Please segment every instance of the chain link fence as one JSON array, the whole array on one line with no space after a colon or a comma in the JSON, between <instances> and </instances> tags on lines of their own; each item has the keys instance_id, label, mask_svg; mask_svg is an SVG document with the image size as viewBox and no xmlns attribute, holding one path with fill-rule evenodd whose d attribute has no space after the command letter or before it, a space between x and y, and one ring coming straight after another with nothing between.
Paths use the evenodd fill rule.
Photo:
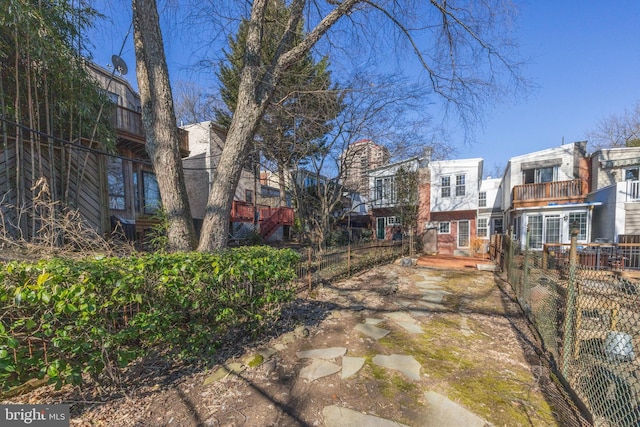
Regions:
<instances>
[{"instance_id":1,"label":"chain link fence","mask_svg":"<svg viewBox=\"0 0 640 427\"><path fill-rule=\"evenodd\" d=\"M574 236L571 245L545 245L543 251L520 250L520 242L513 241L507 236L497 236L491 248L492 254L507 276L528 319L533 324L561 379L590 415L595 426L640 426L640 358L637 351L640 340L640 309L638 272L629 271L640 245L625 245L621 250L626 260L617 255L620 248L579 247Z\"/></svg>"}]
</instances>

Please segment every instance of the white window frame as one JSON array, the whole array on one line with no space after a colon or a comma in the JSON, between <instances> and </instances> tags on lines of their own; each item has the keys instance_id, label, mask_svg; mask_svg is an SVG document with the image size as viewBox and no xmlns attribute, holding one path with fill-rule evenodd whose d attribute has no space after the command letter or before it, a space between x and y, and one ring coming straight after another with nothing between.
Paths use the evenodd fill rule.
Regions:
<instances>
[{"instance_id":1,"label":"white window frame","mask_svg":"<svg viewBox=\"0 0 640 427\"><path fill-rule=\"evenodd\" d=\"M533 215L527 215L527 225L529 228L530 237L529 238L529 247L532 249L541 249L544 242L545 235L544 230L544 216L541 214L537 214Z\"/></svg>"},{"instance_id":2,"label":"white window frame","mask_svg":"<svg viewBox=\"0 0 640 427\"><path fill-rule=\"evenodd\" d=\"M471 220L458 220L457 223L457 244L458 248L469 248L471 239ZM461 233L461 224L466 224L467 232L464 234Z\"/></svg>"},{"instance_id":3,"label":"white window frame","mask_svg":"<svg viewBox=\"0 0 640 427\"><path fill-rule=\"evenodd\" d=\"M451 197L451 177L447 176L443 176L442 178L441 176L441 197L443 198L447 198Z\"/></svg>"},{"instance_id":4,"label":"white window frame","mask_svg":"<svg viewBox=\"0 0 640 427\"><path fill-rule=\"evenodd\" d=\"M442 221L444 222L439 222L438 227L438 234L450 234L451 232L451 226L449 221Z\"/></svg>"},{"instance_id":5,"label":"white window frame","mask_svg":"<svg viewBox=\"0 0 640 427\"><path fill-rule=\"evenodd\" d=\"M489 225L489 218L478 218L477 221L477 231L476 233L477 237L485 238L488 237Z\"/></svg>"},{"instance_id":6,"label":"white window frame","mask_svg":"<svg viewBox=\"0 0 640 427\"><path fill-rule=\"evenodd\" d=\"M624 171L624 179L627 181L635 181L640 180L640 168L638 167L632 167L630 168L626 168Z\"/></svg>"},{"instance_id":7,"label":"white window frame","mask_svg":"<svg viewBox=\"0 0 640 427\"><path fill-rule=\"evenodd\" d=\"M579 212L571 212L568 214L569 228L569 233L573 227L572 224L576 221L576 217L578 217L578 225L579 233L577 239L581 241L586 241L587 239L588 215L586 211Z\"/></svg>"},{"instance_id":8,"label":"white window frame","mask_svg":"<svg viewBox=\"0 0 640 427\"><path fill-rule=\"evenodd\" d=\"M401 222L399 217L393 216L391 216L386 218L386 225L390 226L401 225Z\"/></svg>"},{"instance_id":9,"label":"white window frame","mask_svg":"<svg viewBox=\"0 0 640 427\"><path fill-rule=\"evenodd\" d=\"M487 193L484 191L482 191L478 193L478 206L481 207L486 207L487 205Z\"/></svg>"},{"instance_id":10,"label":"white window frame","mask_svg":"<svg viewBox=\"0 0 640 427\"><path fill-rule=\"evenodd\" d=\"M460 197L465 196L466 192L466 175L462 174L460 175L456 175L456 180L455 193L456 197Z\"/></svg>"}]
</instances>

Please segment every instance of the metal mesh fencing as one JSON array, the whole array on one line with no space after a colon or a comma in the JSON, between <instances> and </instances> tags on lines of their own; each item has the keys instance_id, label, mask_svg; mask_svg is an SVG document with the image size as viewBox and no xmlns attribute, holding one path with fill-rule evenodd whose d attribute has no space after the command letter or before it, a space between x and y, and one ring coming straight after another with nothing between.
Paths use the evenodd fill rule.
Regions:
<instances>
[{"instance_id":1,"label":"metal mesh fencing","mask_svg":"<svg viewBox=\"0 0 640 427\"><path fill-rule=\"evenodd\" d=\"M559 373L588 412L595 426L640 426L640 358L637 351L640 338L640 284L636 274L622 269L626 266L618 263L601 262L605 255L593 250L580 250L575 242L570 246L545 247L544 251L519 251L520 243L503 236L500 253L502 266L524 312L535 328L545 349L554 361ZM631 256L639 248L628 246L623 249Z\"/></svg>"},{"instance_id":2,"label":"metal mesh fencing","mask_svg":"<svg viewBox=\"0 0 640 427\"><path fill-rule=\"evenodd\" d=\"M315 285L342 277L347 277L354 273L377 265L389 263L398 258L415 252L410 251L408 240L400 240L398 241L377 241L355 246L350 246L329 250L320 250L312 248L305 248L300 250L301 259L297 269L300 286L311 288Z\"/></svg>"}]
</instances>

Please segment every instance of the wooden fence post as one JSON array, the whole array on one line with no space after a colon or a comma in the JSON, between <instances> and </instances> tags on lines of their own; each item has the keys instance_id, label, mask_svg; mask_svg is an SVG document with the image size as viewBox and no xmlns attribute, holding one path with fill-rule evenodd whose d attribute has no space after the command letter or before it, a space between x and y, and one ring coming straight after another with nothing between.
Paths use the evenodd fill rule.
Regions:
<instances>
[{"instance_id":1,"label":"wooden fence post","mask_svg":"<svg viewBox=\"0 0 640 427\"><path fill-rule=\"evenodd\" d=\"M517 298L521 298L522 305L525 307L525 311L529 316L530 312L530 299L528 289L529 285L530 261L530 228L528 224L527 229L525 243L525 249L523 265L523 269L521 285L522 286L520 294Z\"/></svg>"},{"instance_id":2,"label":"wooden fence post","mask_svg":"<svg viewBox=\"0 0 640 427\"><path fill-rule=\"evenodd\" d=\"M561 369L564 377L568 379L568 372L569 366L573 352L574 332L575 334L573 321L576 305L576 291L575 293L576 281L577 251L577 237L579 233L579 229L571 229L571 242L569 260L569 280L567 288L567 297L563 330L563 341L562 364Z\"/></svg>"}]
</instances>

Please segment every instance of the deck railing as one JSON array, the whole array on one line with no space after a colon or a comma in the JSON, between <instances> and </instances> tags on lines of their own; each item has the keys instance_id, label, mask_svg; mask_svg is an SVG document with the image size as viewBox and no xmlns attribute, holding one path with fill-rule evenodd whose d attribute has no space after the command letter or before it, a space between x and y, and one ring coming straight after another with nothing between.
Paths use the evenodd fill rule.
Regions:
<instances>
[{"instance_id":1,"label":"deck railing","mask_svg":"<svg viewBox=\"0 0 640 427\"><path fill-rule=\"evenodd\" d=\"M118 105L113 119L113 123L117 131L124 132L130 135L137 137L141 140L145 141L145 134L141 114L140 112ZM180 150L184 152L188 152L188 132L182 129L178 129L180 144Z\"/></svg>"},{"instance_id":2,"label":"deck railing","mask_svg":"<svg viewBox=\"0 0 640 427\"><path fill-rule=\"evenodd\" d=\"M514 206L519 203L530 201L559 201L576 199L584 196L582 189L582 181L578 179L574 180L550 182L543 183L527 184L514 186L513 191L513 200Z\"/></svg>"}]
</instances>

